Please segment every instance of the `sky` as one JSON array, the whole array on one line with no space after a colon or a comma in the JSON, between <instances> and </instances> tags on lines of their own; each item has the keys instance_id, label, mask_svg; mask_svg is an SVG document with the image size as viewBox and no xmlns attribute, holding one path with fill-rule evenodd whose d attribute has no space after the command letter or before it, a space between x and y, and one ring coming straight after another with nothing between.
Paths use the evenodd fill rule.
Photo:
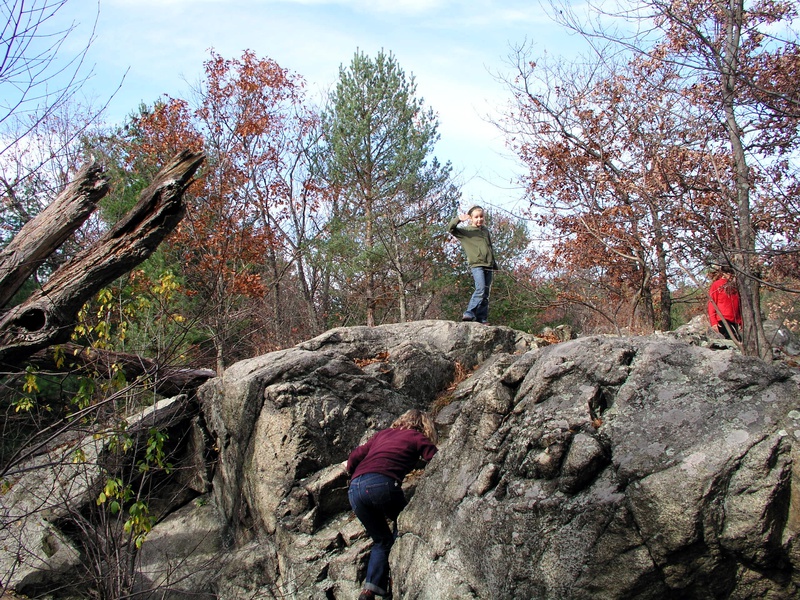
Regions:
<instances>
[{"instance_id":1,"label":"sky","mask_svg":"<svg viewBox=\"0 0 800 600\"><path fill-rule=\"evenodd\" d=\"M575 41L549 19L538 1L523 0L139 0L69 0L57 18L78 25L67 41L76 49L83 45L98 20L86 64L94 71L82 91L99 102L104 102L121 86L109 103L106 121L119 123L142 103L151 104L165 94L188 99L191 88L199 82L210 48L225 58L239 58L245 50L252 50L260 58L272 58L282 67L305 78L310 99L318 101L335 86L341 66L348 67L357 49L374 58L380 50L392 53L407 76L415 76L418 97L438 114L440 140L434 152L441 163L450 161L463 189L463 209L476 203L517 213L524 205L517 179L522 167L506 147L502 134L492 123L511 96L496 76L509 73L512 48L527 42L535 54L546 52L553 56L570 52Z\"/></svg>"}]
</instances>

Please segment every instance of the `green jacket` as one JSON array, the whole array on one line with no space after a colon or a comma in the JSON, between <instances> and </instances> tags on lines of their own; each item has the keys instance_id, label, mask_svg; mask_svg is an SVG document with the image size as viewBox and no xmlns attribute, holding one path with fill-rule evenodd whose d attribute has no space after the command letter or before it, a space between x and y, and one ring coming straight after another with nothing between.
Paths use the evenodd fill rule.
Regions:
<instances>
[{"instance_id":1,"label":"green jacket","mask_svg":"<svg viewBox=\"0 0 800 600\"><path fill-rule=\"evenodd\" d=\"M468 263L470 267L483 267L493 269L497 269L497 264L493 252L492 244L489 230L485 227L478 228L470 225L465 227L459 227L460 220L457 216L450 221L448 228L450 233L457 238L458 238L466 254Z\"/></svg>"}]
</instances>

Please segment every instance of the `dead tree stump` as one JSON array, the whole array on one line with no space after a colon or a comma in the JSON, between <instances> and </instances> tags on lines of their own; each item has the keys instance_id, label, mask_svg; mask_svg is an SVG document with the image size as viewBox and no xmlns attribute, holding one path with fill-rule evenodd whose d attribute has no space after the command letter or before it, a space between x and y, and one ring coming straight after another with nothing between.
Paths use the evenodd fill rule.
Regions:
<instances>
[{"instance_id":1,"label":"dead tree stump","mask_svg":"<svg viewBox=\"0 0 800 600\"><path fill-rule=\"evenodd\" d=\"M183 195L204 158L202 154L184 151L173 159L155 178L151 185L141 193L139 202L127 215L99 240L56 271L43 286L22 303L0 317L0 363L6 367L17 368L36 352L46 347L68 341L75 325L78 310L98 291L148 258L161 242L179 223L185 212ZM86 204L82 209L54 211L43 220L64 221L61 225L32 226L16 244L16 248L26 248L27 263L14 267L18 260L13 252L4 252L5 263L0 262L0 274L8 273L9 280L18 280L27 269L30 276L46 250L55 251L57 239L68 236L88 215L79 216L107 192L107 183L99 172L90 168L59 197L63 206ZM24 228L13 242L23 233Z\"/></svg>"}]
</instances>

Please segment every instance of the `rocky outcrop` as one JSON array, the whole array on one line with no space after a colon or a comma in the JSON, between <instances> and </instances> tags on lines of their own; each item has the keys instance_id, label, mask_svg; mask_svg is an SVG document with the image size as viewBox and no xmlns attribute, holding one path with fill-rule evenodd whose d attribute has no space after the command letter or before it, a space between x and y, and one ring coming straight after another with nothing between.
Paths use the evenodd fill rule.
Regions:
<instances>
[{"instance_id":1,"label":"rocky outcrop","mask_svg":"<svg viewBox=\"0 0 800 600\"><path fill-rule=\"evenodd\" d=\"M226 589L245 589L262 597L355 597L368 543L359 523L353 519L346 496L347 476L343 464L351 450L409 408L428 408L437 396L451 385L458 372L467 372L494 356L525 352L537 344L534 337L501 327L433 321L368 328L338 328L296 347L238 363L199 391L209 429L219 442L220 462L214 481L214 497L236 542L249 557L256 551L271 564L272 577L253 583L250 573L242 573L237 559L226 575Z\"/></svg>"},{"instance_id":2,"label":"rocky outcrop","mask_svg":"<svg viewBox=\"0 0 800 600\"><path fill-rule=\"evenodd\" d=\"M797 594L796 501L796 458L800 425L798 377L786 368L772 366L728 352L716 352L678 342L640 338L586 338L504 359L462 387L449 444L431 465L411 505L400 517L401 536L391 557L401 598L716 598L793 597Z\"/></svg>"},{"instance_id":3,"label":"rocky outcrop","mask_svg":"<svg viewBox=\"0 0 800 600\"><path fill-rule=\"evenodd\" d=\"M395 597L422 599L475 598L789 598L798 595L798 449L800 445L800 376L784 364L768 364L713 345L705 347L669 336L581 338L553 345L507 328L468 323L429 321L368 328L339 328L293 348L238 363L199 390L199 414L186 422L195 446L191 480L198 493L163 519L148 536L138 557L136 587L170 598L356 598L370 545L346 501L347 476L342 465L350 450L409 408L434 409L442 437L440 451L423 473L414 473L404 485L412 500L399 519L400 534L391 556Z\"/></svg>"}]
</instances>

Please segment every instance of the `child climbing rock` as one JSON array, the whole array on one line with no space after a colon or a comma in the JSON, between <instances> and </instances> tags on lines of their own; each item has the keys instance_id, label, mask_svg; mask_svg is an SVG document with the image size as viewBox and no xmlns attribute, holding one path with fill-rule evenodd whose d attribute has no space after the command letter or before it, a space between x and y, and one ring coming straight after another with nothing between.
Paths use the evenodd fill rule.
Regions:
<instances>
[{"instance_id":1,"label":"child climbing rock","mask_svg":"<svg viewBox=\"0 0 800 600\"><path fill-rule=\"evenodd\" d=\"M377 433L366 442L352 451L347 462L347 471L352 477L348 492L351 507L373 541L364 586L358 600L373 600L376 596L391 597L389 579L389 553L397 534L396 519L407 503L401 486L406 475L415 468L419 460L430 461L436 453L438 437L432 420L427 414L413 408L397 418L390 427ZM393 522L393 530L387 525L387 520Z\"/></svg>"}]
</instances>

